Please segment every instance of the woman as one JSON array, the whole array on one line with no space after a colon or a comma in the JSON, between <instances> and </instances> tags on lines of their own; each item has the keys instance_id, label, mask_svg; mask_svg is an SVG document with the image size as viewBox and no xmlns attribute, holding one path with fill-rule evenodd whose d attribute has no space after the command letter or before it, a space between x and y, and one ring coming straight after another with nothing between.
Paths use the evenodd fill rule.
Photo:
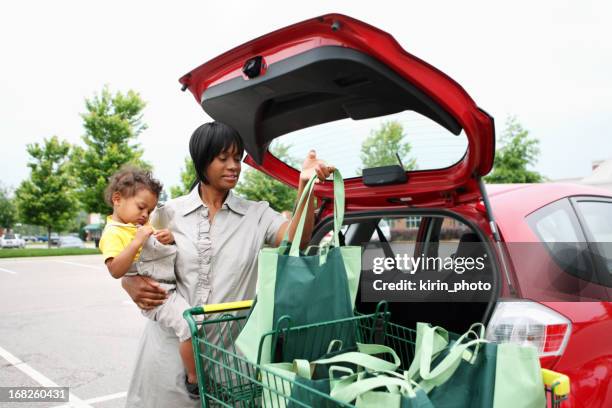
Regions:
<instances>
[{"instance_id":1,"label":"woman","mask_svg":"<svg viewBox=\"0 0 612 408\"><path fill-rule=\"evenodd\" d=\"M168 228L173 233L177 250L176 270L177 278L177 291L193 306L254 298L257 278L257 254L265 244L279 246L287 230L291 240L297 226L269 207L268 202L254 202L237 197L231 191L238 183L244 146L236 130L217 121L201 125L190 138L189 149L199 181L199 185L186 195L172 200L154 214L153 224ZM165 331L155 322L148 322L139 347L139 353L127 396L126 407L197 407L200 403L189 398L185 386L185 375L177 349L179 341L173 333ZM163 303L166 295L157 282L139 277L124 277L122 286L141 309L149 309ZM316 158L315 151L310 151L303 164L299 179L298 198L311 177L315 174L324 181L335 169ZM314 196L307 205L307 216L301 245L306 245L311 237L314 221ZM303 210L304 205L295 211L297 218Z\"/></svg>"}]
</instances>

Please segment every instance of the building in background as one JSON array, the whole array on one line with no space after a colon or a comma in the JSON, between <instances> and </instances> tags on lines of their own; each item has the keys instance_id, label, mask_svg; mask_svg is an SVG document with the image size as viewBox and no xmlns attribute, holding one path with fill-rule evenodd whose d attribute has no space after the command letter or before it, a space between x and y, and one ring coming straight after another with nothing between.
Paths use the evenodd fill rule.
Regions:
<instances>
[{"instance_id":1,"label":"building in background","mask_svg":"<svg viewBox=\"0 0 612 408\"><path fill-rule=\"evenodd\" d=\"M612 158L607 160L598 160L592 162L592 173L584 177L572 178L567 179L553 180L555 182L561 182L581 184L601 188L612 191Z\"/></svg>"},{"instance_id":2,"label":"building in background","mask_svg":"<svg viewBox=\"0 0 612 408\"><path fill-rule=\"evenodd\" d=\"M87 224L83 228L84 237L81 237L86 241L94 241L96 249L98 245L104 225L102 217L100 214L90 213L87 218Z\"/></svg>"}]
</instances>

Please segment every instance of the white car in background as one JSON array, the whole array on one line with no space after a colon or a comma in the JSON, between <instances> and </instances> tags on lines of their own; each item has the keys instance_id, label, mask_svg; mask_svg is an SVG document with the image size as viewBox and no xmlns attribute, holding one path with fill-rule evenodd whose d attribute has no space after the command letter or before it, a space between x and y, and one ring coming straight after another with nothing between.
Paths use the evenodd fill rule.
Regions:
<instances>
[{"instance_id":1,"label":"white car in background","mask_svg":"<svg viewBox=\"0 0 612 408\"><path fill-rule=\"evenodd\" d=\"M84 243L80 238L72 236L60 236L58 242L58 247L61 248L83 248L85 247Z\"/></svg>"},{"instance_id":2,"label":"white car in background","mask_svg":"<svg viewBox=\"0 0 612 408\"><path fill-rule=\"evenodd\" d=\"M25 248L25 242L19 235L11 233L7 233L9 234L6 234L0 238L0 247L3 248Z\"/></svg>"}]
</instances>

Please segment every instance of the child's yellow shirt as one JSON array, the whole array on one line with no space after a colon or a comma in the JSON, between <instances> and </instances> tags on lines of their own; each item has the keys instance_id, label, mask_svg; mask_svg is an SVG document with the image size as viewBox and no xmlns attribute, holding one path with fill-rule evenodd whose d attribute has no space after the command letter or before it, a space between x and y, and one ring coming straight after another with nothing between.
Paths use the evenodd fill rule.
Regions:
<instances>
[{"instance_id":1,"label":"child's yellow shirt","mask_svg":"<svg viewBox=\"0 0 612 408\"><path fill-rule=\"evenodd\" d=\"M99 248L104 257L104 261L110 258L113 258L120 254L125 248L129 246L131 242L135 237L138 226L130 223L126 224L113 220L111 216L108 216L105 228L104 229L99 244ZM135 256L134 261L138 260L142 247L137 252Z\"/></svg>"}]
</instances>

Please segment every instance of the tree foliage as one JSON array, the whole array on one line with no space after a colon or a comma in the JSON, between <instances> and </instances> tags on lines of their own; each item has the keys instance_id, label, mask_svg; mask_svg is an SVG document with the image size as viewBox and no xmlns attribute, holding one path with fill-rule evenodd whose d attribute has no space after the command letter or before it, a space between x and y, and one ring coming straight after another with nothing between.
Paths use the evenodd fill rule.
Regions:
<instances>
[{"instance_id":1,"label":"tree foliage","mask_svg":"<svg viewBox=\"0 0 612 408\"><path fill-rule=\"evenodd\" d=\"M11 196L9 189L4 187L0 184L0 227L8 229L12 228L17 218L16 208L14 200Z\"/></svg>"},{"instance_id":2,"label":"tree foliage","mask_svg":"<svg viewBox=\"0 0 612 408\"><path fill-rule=\"evenodd\" d=\"M507 119L505 128L500 141L501 147L497 148L493 170L484 180L488 183L538 183L544 181L544 177L540 173L527 169L536 163L540 152L538 140L529 136L529 131L523 128L516 117L512 116Z\"/></svg>"},{"instance_id":3,"label":"tree foliage","mask_svg":"<svg viewBox=\"0 0 612 408\"><path fill-rule=\"evenodd\" d=\"M296 199L296 190L255 169L249 169L244 171L240 182L235 189L238 194L250 200L259 201L267 201L273 209L280 212L285 211L291 211ZM276 143L270 150L272 154L286 163L294 167L298 167L298 160L290 156L289 151L290 146L280 143Z\"/></svg>"},{"instance_id":4,"label":"tree foliage","mask_svg":"<svg viewBox=\"0 0 612 408\"><path fill-rule=\"evenodd\" d=\"M152 167L141 159L143 152L136 139L147 127L143 120L143 110L146 104L136 92L130 90L126 93L117 92L113 95L106 86L100 93L85 101L86 111L82 116L85 133L82 137L85 147L75 147L72 157L73 171L79 181L78 196L87 212L107 214L112 210L104 201L103 194L110 176L126 164L131 164L144 168Z\"/></svg>"},{"instance_id":5,"label":"tree foliage","mask_svg":"<svg viewBox=\"0 0 612 408\"><path fill-rule=\"evenodd\" d=\"M16 191L16 200L20 220L25 223L45 226L49 235L51 231L63 231L74 219L78 211L78 202L74 194L75 183L70 173L69 164L70 144L65 141L60 141L56 135L49 139L45 139L42 145L35 143L27 146L27 151L30 156L30 161L27 165L30 169L30 178L22 182Z\"/></svg>"},{"instance_id":6,"label":"tree foliage","mask_svg":"<svg viewBox=\"0 0 612 408\"><path fill-rule=\"evenodd\" d=\"M360 156L363 168L368 168L398 164L396 153L400 156L405 170L413 170L417 168L416 159L408 156L412 148L409 142L405 141L405 135L402 125L396 121L388 121L382 123L380 128L371 131L370 136L362 142ZM362 173L360 168L359 173Z\"/></svg>"},{"instance_id":7,"label":"tree foliage","mask_svg":"<svg viewBox=\"0 0 612 408\"><path fill-rule=\"evenodd\" d=\"M191 187L193 183L197 180L197 176L193 162L189 156L187 156L184 161L184 168L181 169L180 176L180 180L181 184L170 188L170 192L171 198L175 198L189 193Z\"/></svg>"}]
</instances>

